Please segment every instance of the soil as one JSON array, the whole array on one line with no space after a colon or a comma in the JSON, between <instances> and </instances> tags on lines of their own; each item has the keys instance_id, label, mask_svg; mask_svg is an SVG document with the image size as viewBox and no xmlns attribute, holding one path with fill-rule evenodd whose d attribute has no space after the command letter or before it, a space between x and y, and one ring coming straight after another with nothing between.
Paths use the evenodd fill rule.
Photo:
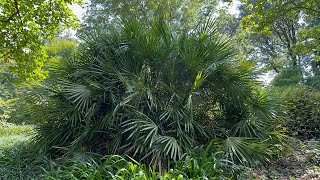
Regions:
<instances>
[{"instance_id":1,"label":"soil","mask_svg":"<svg viewBox=\"0 0 320 180\"><path fill-rule=\"evenodd\" d=\"M267 166L258 168L253 171L255 179L258 180L276 179L277 180L320 180L320 141L316 140L307 140L309 141L300 142L300 145L296 146L295 151L289 155L285 157L279 159L268 164Z\"/></svg>"}]
</instances>

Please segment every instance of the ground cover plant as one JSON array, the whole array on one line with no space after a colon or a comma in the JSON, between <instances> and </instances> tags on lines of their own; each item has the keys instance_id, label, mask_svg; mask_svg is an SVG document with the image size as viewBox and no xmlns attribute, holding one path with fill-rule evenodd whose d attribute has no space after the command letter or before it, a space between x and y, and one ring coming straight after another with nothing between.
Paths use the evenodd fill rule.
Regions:
<instances>
[{"instance_id":1,"label":"ground cover plant","mask_svg":"<svg viewBox=\"0 0 320 180\"><path fill-rule=\"evenodd\" d=\"M33 126L29 125L19 125L19 126L9 123L4 122L0 122L0 146L1 148L13 146L15 143L20 142L26 141L32 137L33 130Z\"/></svg>"},{"instance_id":2,"label":"ground cover plant","mask_svg":"<svg viewBox=\"0 0 320 180\"><path fill-rule=\"evenodd\" d=\"M17 125L1 122L1 138L9 139L9 141L1 141L0 152L0 179L86 179L171 179L188 179L193 178L197 179L202 178L215 177L224 179L226 174L221 168L225 163L222 159L215 155L208 159L208 154L200 156L186 157L179 162L174 168L162 173L157 172L153 169L148 168L145 164L141 164L129 157L125 158L120 156L114 155L103 156L96 154L84 153L86 154L74 154L70 157L62 159L52 159L44 153L36 150L34 144L30 139L33 128L29 125ZM19 136L19 139L14 137Z\"/></svg>"},{"instance_id":3,"label":"ground cover plant","mask_svg":"<svg viewBox=\"0 0 320 180\"><path fill-rule=\"evenodd\" d=\"M41 173L41 168L40 170L39 162L44 162L44 160L41 156L37 157L35 153L30 149L30 145L31 139L34 134L34 127L30 125L16 125L9 123L1 121L0 124L0 175L1 173L0 179L29 179L38 177Z\"/></svg>"}]
</instances>

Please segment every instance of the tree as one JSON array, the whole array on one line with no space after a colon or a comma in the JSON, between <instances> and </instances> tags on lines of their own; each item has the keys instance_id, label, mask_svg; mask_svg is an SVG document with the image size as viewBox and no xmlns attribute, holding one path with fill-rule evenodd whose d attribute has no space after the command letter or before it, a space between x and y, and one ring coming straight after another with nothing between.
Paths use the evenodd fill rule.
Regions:
<instances>
[{"instance_id":1,"label":"tree","mask_svg":"<svg viewBox=\"0 0 320 180\"><path fill-rule=\"evenodd\" d=\"M77 26L77 19L70 9L68 8L68 4L76 3L80 3L81 0L50 1L42 0L0 0L0 60L6 62L12 72L18 74L23 79L43 80L48 72L44 72L43 69L47 56L43 48L44 42L48 41L54 38L59 28L68 28Z\"/></svg>"},{"instance_id":2,"label":"tree","mask_svg":"<svg viewBox=\"0 0 320 180\"><path fill-rule=\"evenodd\" d=\"M260 56L255 58L257 59L271 69L278 73L283 68L287 66L300 67L300 58L293 51L292 47L296 44L298 40L297 36L297 32L300 27L298 23L299 17L298 19L299 12L295 11L281 16L276 16L272 17L268 16L265 17L258 13L263 13L267 14L267 12L278 6L277 2L271 3L265 3L262 10L257 11L260 8L261 2L256 0L251 1L247 1L245 5L242 5L242 16L241 23L242 31L244 34L243 38L249 38L252 44L256 46L251 50ZM270 18L273 18L273 22L269 21Z\"/></svg>"},{"instance_id":3,"label":"tree","mask_svg":"<svg viewBox=\"0 0 320 180\"><path fill-rule=\"evenodd\" d=\"M58 80L53 78L46 78L46 81L41 82L41 86L38 86L31 82L23 82L19 77L8 70L6 64L3 64L0 71L2 79L0 86L0 96L2 100L0 100L0 115L2 111L8 122L21 123L32 123L36 124L39 123L30 118L30 112L38 106L42 106L45 101L48 94L44 87L52 81ZM43 70L50 71L50 67L54 65L58 61L63 58L70 58L75 55L75 50L77 46L77 41L69 37L57 37L48 44L43 47L48 57L45 69Z\"/></svg>"},{"instance_id":4,"label":"tree","mask_svg":"<svg viewBox=\"0 0 320 180\"><path fill-rule=\"evenodd\" d=\"M259 34L263 36L276 37L281 44L283 52L286 54L285 58L290 63L284 64L286 67L301 68L305 71L305 67L311 66L315 75L318 71L317 63L318 55L318 45L319 33L317 33L319 26L319 3L315 0L301 0L278 1L255 0L253 1L245 1L247 10L242 20L242 25L245 30L255 34ZM269 48L267 52L272 55L271 60L276 59L275 53L282 52L276 49L277 46L271 44L272 49ZM304 23L298 23L298 21L303 21ZM276 69L277 72L280 72Z\"/></svg>"},{"instance_id":5,"label":"tree","mask_svg":"<svg viewBox=\"0 0 320 180\"><path fill-rule=\"evenodd\" d=\"M83 27L81 31L102 30L106 29L111 24L118 21L122 17L127 17L129 14L137 16L140 19L145 21L150 20L151 17L161 15L173 26L177 29L181 29L184 27L193 27L197 22L199 20L203 19L213 13L219 1L209 0L210 1L192 0L179 0L175 1L167 0L150 0L146 1L134 0L129 1L123 0L92 0L89 5L82 25Z\"/></svg>"}]
</instances>

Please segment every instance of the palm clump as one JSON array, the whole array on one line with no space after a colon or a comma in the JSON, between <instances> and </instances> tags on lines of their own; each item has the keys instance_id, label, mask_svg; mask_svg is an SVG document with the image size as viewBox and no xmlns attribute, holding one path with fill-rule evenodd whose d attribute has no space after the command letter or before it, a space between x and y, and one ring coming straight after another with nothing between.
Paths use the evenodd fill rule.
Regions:
<instances>
[{"instance_id":1,"label":"palm clump","mask_svg":"<svg viewBox=\"0 0 320 180\"><path fill-rule=\"evenodd\" d=\"M50 96L46 104L39 110L43 124L39 128L37 140L50 150L61 149L68 152L80 151L104 154L111 154L128 155L138 160L160 168L169 166L170 162L178 160L185 155L192 155L194 148L200 148L211 142L210 152L222 151L224 156L231 162L253 165L267 161L270 156L268 149L273 148L270 142L281 144L283 136L277 128L276 115L272 102L256 80L253 65L245 61L237 61L232 58L235 53L229 43L217 32L216 25L212 20L208 20L192 29L174 32L161 18L148 22L142 22L137 19L133 18L123 20L110 28L91 34L82 34L78 51L73 57L65 58L51 64L51 77L55 78L50 84Z\"/></svg>"}]
</instances>

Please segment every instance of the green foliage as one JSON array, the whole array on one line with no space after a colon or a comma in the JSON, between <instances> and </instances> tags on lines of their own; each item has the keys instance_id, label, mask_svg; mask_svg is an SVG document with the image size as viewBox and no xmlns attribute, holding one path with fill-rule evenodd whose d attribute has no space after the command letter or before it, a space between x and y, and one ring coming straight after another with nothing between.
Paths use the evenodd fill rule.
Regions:
<instances>
[{"instance_id":1,"label":"green foliage","mask_svg":"<svg viewBox=\"0 0 320 180\"><path fill-rule=\"evenodd\" d=\"M20 76L21 78L29 80L43 80L46 76L47 72L43 70L47 57L47 56L43 48L43 42L53 39L57 32L58 28L68 28L77 26L77 19L72 12L68 5L74 3L79 3L82 1L76 0L54 1L37 0L39 1L21 0L0 0L0 31L1 29L0 38L0 61L5 62L10 66L10 70Z\"/></svg>"},{"instance_id":2,"label":"green foliage","mask_svg":"<svg viewBox=\"0 0 320 180\"><path fill-rule=\"evenodd\" d=\"M136 162L127 161L123 158L119 156L113 155L114 156L109 156L102 158L98 163L93 159L88 162L82 161L78 159L71 159L66 161L64 165L57 165L53 163L50 171L46 171L42 176L46 179L92 179L96 180L111 179L117 180L136 179L149 179L148 175L146 173L143 166L142 166ZM155 175L154 178L150 178L151 179L156 179Z\"/></svg>"},{"instance_id":3,"label":"green foliage","mask_svg":"<svg viewBox=\"0 0 320 180\"><path fill-rule=\"evenodd\" d=\"M186 27L190 28L202 20L209 16L209 14L213 13L217 6L219 1L209 0L208 1L194 0L173 1L167 0L151 0L147 1L133 0L129 1L125 0L95 0L90 3L85 14L83 23L80 31L93 32L97 30L100 31L104 31L110 25L116 22L122 17L128 17L128 15L137 17L143 21L149 21L152 17L162 15L166 21L170 22L171 26L178 30L182 30Z\"/></svg>"},{"instance_id":4,"label":"green foliage","mask_svg":"<svg viewBox=\"0 0 320 180\"><path fill-rule=\"evenodd\" d=\"M299 68L283 68L278 75L272 80L271 84L274 86L280 87L281 86L296 85L302 82L303 80L302 70Z\"/></svg>"},{"instance_id":5,"label":"green foliage","mask_svg":"<svg viewBox=\"0 0 320 180\"><path fill-rule=\"evenodd\" d=\"M41 86L36 83L27 82L23 81L18 77L7 69L5 65L1 68L3 77L1 77L2 81L0 88L0 109L3 110L3 114L0 117L3 120L14 123L24 123L33 124L40 123L34 121L30 116L31 111L45 104L47 92L43 86L45 86L44 82ZM62 58L69 58L73 56L75 52L77 46L77 42L73 39L68 38L64 37L58 37L48 44L44 48L49 57L47 64L54 64ZM48 65L43 69L49 70ZM50 83L50 80L45 81Z\"/></svg>"},{"instance_id":6,"label":"green foliage","mask_svg":"<svg viewBox=\"0 0 320 180\"><path fill-rule=\"evenodd\" d=\"M2 63L0 63L1 64L0 69L0 111L0 119L2 120L6 118L7 117L6 114L8 110L9 112L9 108L12 103L13 99L11 98L14 93L15 93L16 87L13 82L16 79L13 73L10 72L7 67Z\"/></svg>"},{"instance_id":7,"label":"green foliage","mask_svg":"<svg viewBox=\"0 0 320 180\"><path fill-rule=\"evenodd\" d=\"M77 42L75 39L64 37L57 37L48 44L49 45L44 46L44 48L51 61L55 61L52 59L60 58L65 57L63 58L68 58L72 57L75 53L76 45L77 47Z\"/></svg>"},{"instance_id":8,"label":"green foliage","mask_svg":"<svg viewBox=\"0 0 320 180\"><path fill-rule=\"evenodd\" d=\"M115 155L102 157L96 154L84 153L73 153L69 159L52 160L36 149L30 139L30 135L33 131L32 127L28 125L14 125L9 123L1 122L0 127L0 166L1 178L10 180L13 179L62 179L134 179L193 179L213 177L225 179L226 175L231 176L223 159L219 154L212 154L208 153L208 147L205 152L200 149L202 157L198 158L198 156L191 157L189 156L179 161L180 162L167 172L165 171L161 173L157 172L153 169L135 161L130 158L125 158ZM2 139L11 139L14 137L20 137L10 144Z\"/></svg>"},{"instance_id":9,"label":"green foliage","mask_svg":"<svg viewBox=\"0 0 320 180\"><path fill-rule=\"evenodd\" d=\"M81 41L65 38L58 38L43 46L55 36L58 28L75 27L77 22L67 5L81 2L77 0L60 1L36 1L0 0L0 38L1 84L0 91L1 119L17 122L35 122L41 126L36 126L36 136L30 141L34 134L33 126L15 126L7 123L0 126L0 170L1 178L10 179L184 179L248 179L245 169L267 163L273 158L277 158L290 150L285 133L303 138L318 136L320 128L319 92L309 87L282 87L303 83L303 75L308 74L300 67L311 66L312 70L305 83L317 88L317 78L319 74L318 47L319 22L316 18L319 13L315 0L303 1L291 0L287 1L249 0L241 22L242 31L236 32L239 20L221 10L219 20L207 19L218 4L214 1L122 1L92 1L85 20L79 34ZM273 81L275 97L280 98L281 106L262 88L256 78L259 73L251 62L234 58L235 51L230 42L218 32L228 32L230 36L239 35L236 39L249 46L242 47L247 54L241 54L236 58L254 60L280 73ZM18 88L12 83L19 78L41 81L46 78L48 72L50 76L38 86L21 84ZM319 152L315 151L309 161L317 163ZM302 28L298 22L300 15L306 23ZM128 18L128 13L133 13L135 18Z\"/></svg>"},{"instance_id":10,"label":"green foliage","mask_svg":"<svg viewBox=\"0 0 320 180\"><path fill-rule=\"evenodd\" d=\"M312 88L305 86L287 86L289 87L274 88L275 95L280 98L280 100L283 105L281 108L281 112L283 112L283 127L287 128L288 133L291 135L296 136L303 139L307 139L315 137L319 137L320 123L320 113L319 108L320 96L320 92Z\"/></svg>"},{"instance_id":11,"label":"green foliage","mask_svg":"<svg viewBox=\"0 0 320 180\"><path fill-rule=\"evenodd\" d=\"M41 155L33 150L33 147L27 139L23 142L18 142L12 146L6 147L0 147L0 171L2 179L14 180L37 179L43 172L42 168L48 168L46 163L46 159Z\"/></svg>"},{"instance_id":12,"label":"green foliage","mask_svg":"<svg viewBox=\"0 0 320 180\"><path fill-rule=\"evenodd\" d=\"M24 134L24 135L32 132L33 128L32 126L28 125L16 125L9 123L4 122L0 122L0 135L2 136L19 135Z\"/></svg>"},{"instance_id":13,"label":"green foliage","mask_svg":"<svg viewBox=\"0 0 320 180\"><path fill-rule=\"evenodd\" d=\"M210 140L217 138L217 149L222 149L234 163L241 163L245 162L253 166L266 161L267 155L261 152L270 135L278 128L272 103L268 96L254 79L255 73L252 64L245 61L231 61L233 50L228 43L218 33L214 22L209 20L196 26L192 30L174 31L160 18L149 22L142 22L134 18L123 20L103 33L85 34L81 37L84 43L80 44L79 52L72 58L63 58L51 65L52 84L48 89L51 95L45 105L36 112L33 118L40 122L46 122L39 127L37 139L39 145L58 156L62 153L75 152L79 151L126 155L157 168L161 171L169 167L169 162L178 160L185 154L190 154L193 148L207 144ZM261 155L256 161L252 161L252 156L257 158L256 153ZM256 140L247 142L247 138Z\"/></svg>"},{"instance_id":14,"label":"green foliage","mask_svg":"<svg viewBox=\"0 0 320 180\"><path fill-rule=\"evenodd\" d=\"M279 69L285 67L302 68L307 71L304 67L308 67L311 66L313 74L317 75L319 72L319 66L317 64L319 57L319 12L319 4L317 0L296 0L280 1L258 0L246 0L245 3L246 8L242 8L242 16L241 23L242 31L244 35L244 39L250 39L250 43L254 47L245 47L252 51L252 56L255 57L257 53L258 55L257 61L262 63L273 69L278 73Z\"/></svg>"},{"instance_id":15,"label":"green foliage","mask_svg":"<svg viewBox=\"0 0 320 180\"><path fill-rule=\"evenodd\" d=\"M137 162L132 159L128 160L122 157L113 155L101 158L97 161L91 158L90 161L85 161L78 159L71 159L67 160L62 164L57 164L53 162L50 170L46 170L46 172L41 176L45 179L93 179L97 180L108 179L123 180L130 179L145 180L150 179L154 180L158 179L162 180L173 179L187 180L188 179L208 179L206 178L215 179L224 179L229 177L223 175L223 172L218 165L218 163L211 161L212 159L205 160L204 164L196 159L188 156L184 160L180 160L178 164L174 168L164 172L158 173ZM219 161L217 158L215 161Z\"/></svg>"},{"instance_id":16,"label":"green foliage","mask_svg":"<svg viewBox=\"0 0 320 180\"><path fill-rule=\"evenodd\" d=\"M312 87L318 90L320 90L320 75L315 75L317 76L314 76L306 78L306 82L304 84Z\"/></svg>"},{"instance_id":17,"label":"green foliage","mask_svg":"<svg viewBox=\"0 0 320 180\"><path fill-rule=\"evenodd\" d=\"M22 142L27 140L31 138L32 137L33 127L29 125L16 125L9 123L7 123L0 121L0 149L5 147L9 147L19 142Z\"/></svg>"},{"instance_id":18,"label":"green foliage","mask_svg":"<svg viewBox=\"0 0 320 180\"><path fill-rule=\"evenodd\" d=\"M33 179L39 177L40 174L43 173L41 167L45 167L45 160L33 147L31 141L32 136L34 132L34 127L29 125L16 125L6 122L0 121L0 169L1 179L6 179L10 180L17 179Z\"/></svg>"},{"instance_id":19,"label":"green foliage","mask_svg":"<svg viewBox=\"0 0 320 180\"><path fill-rule=\"evenodd\" d=\"M115 155L111 155L103 157L94 158L92 155L84 160L78 156L65 161L61 164L53 163L51 169L42 176L48 179L75 178L80 179L82 178L89 179L155 179L165 180L167 179L209 179L222 179L231 178L234 172L232 170L236 170L236 165L235 165L223 158L223 153L219 152L212 154L209 151L213 144L212 142L204 149L197 149L198 153L191 156L187 156L179 160L174 166L167 171L157 172L153 169L137 162L131 158L125 158Z\"/></svg>"}]
</instances>

